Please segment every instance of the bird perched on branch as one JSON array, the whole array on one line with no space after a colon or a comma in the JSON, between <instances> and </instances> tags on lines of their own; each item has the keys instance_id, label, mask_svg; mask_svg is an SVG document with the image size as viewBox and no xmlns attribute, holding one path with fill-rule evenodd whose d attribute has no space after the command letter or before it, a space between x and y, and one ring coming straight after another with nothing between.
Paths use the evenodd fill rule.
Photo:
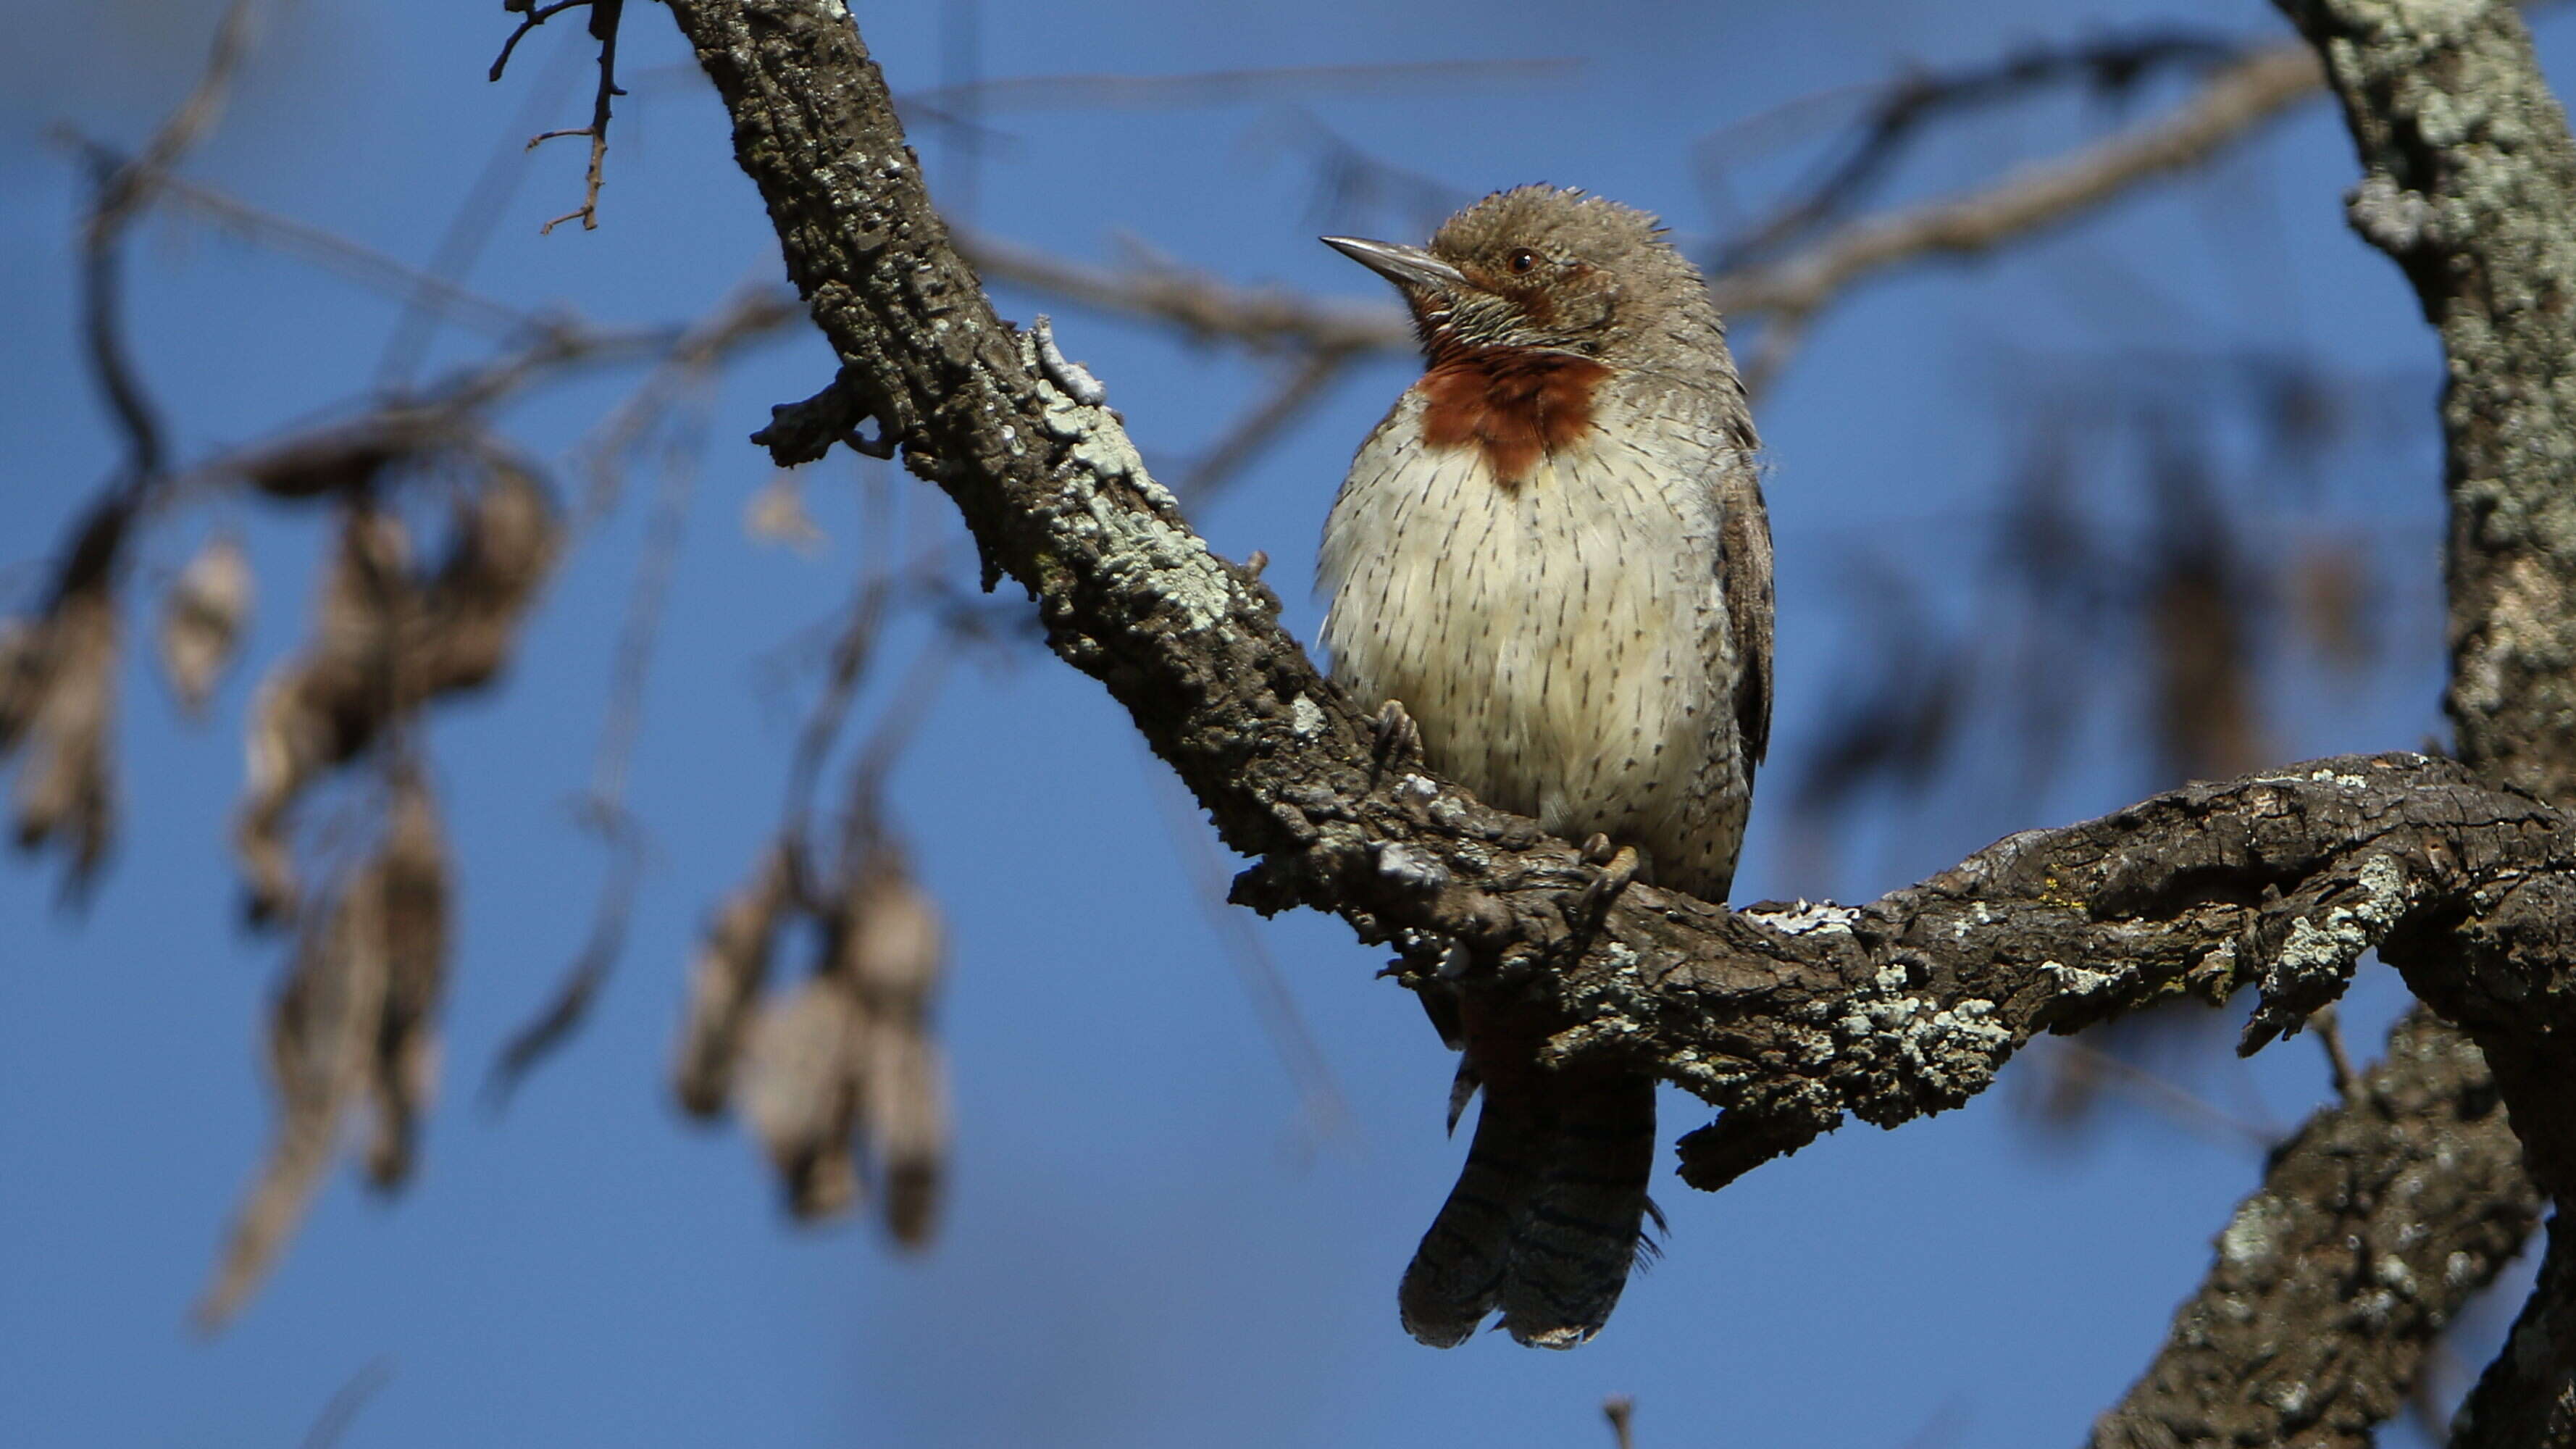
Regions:
<instances>
[{"instance_id":1,"label":"bird perched on branch","mask_svg":"<svg viewBox=\"0 0 2576 1449\"><path fill-rule=\"evenodd\" d=\"M1756 433L1705 282L1646 213L1574 191L1531 185L1494 194L1451 217L1424 248L1333 236L1323 240L1395 284L1415 319L1427 368L1361 447L1324 528L1318 588L1330 601L1323 637L1339 680L1379 717L1382 748L1414 745L1432 770L1558 834L1583 841L1601 875L1585 906L1639 876L1719 903L1726 899L1768 730L1773 601L1771 543L1755 467ZM1418 1340L1442 1347L1464 1342L1493 1310L1518 1342L1569 1349L1603 1327L1641 1250L1655 1146L1653 1075L1636 1064L1589 1055L1550 1066L1540 1049L1562 1023L1510 993L1427 982L1424 1003L1462 1058L1451 1122L1480 1085L1485 1099L1462 1174L1404 1275L1402 1321Z\"/></svg>"}]
</instances>

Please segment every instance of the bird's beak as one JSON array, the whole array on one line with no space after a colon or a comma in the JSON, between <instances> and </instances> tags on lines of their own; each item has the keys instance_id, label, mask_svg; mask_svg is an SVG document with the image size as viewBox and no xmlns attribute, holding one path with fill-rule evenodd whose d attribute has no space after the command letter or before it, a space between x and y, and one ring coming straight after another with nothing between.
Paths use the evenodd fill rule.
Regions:
<instances>
[{"instance_id":1,"label":"bird's beak","mask_svg":"<svg viewBox=\"0 0 2576 1449\"><path fill-rule=\"evenodd\" d=\"M1454 267L1421 248L1380 241L1346 237L1325 236L1319 239L1409 292L1426 288L1438 291L1450 291L1467 285L1464 276Z\"/></svg>"}]
</instances>

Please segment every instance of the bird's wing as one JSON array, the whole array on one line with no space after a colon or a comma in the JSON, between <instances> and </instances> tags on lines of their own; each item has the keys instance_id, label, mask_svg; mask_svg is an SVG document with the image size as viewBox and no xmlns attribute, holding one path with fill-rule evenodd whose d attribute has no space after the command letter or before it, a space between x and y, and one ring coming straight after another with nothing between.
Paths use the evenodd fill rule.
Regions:
<instances>
[{"instance_id":1,"label":"bird's wing","mask_svg":"<svg viewBox=\"0 0 2576 1449\"><path fill-rule=\"evenodd\" d=\"M1735 665L1734 708L1747 777L1766 755L1772 700L1771 678L1774 622L1773 547L1759 481L1748 462L1737 460L1721 488L1719 578Z\"/></svg>"}]
</instances>

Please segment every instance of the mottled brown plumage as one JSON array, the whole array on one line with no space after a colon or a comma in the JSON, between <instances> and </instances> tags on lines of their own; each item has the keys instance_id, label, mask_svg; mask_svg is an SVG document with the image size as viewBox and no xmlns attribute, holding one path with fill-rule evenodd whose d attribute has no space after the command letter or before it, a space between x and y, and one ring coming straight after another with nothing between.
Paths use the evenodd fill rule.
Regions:
<instances>
[{"instance_id":1,"label":"mottled brown plumage","mask_svg":"<svg viewBox=\"0 0 2576 1449\"><path fill-rule=\"evenodd\" d=\"M1604 834L1658 883L1722 902L1731 882L1755 771L1767 741L1772 614L1770 541L1754 466L1756 438L1705 282L1644 213L1572 191L1528 186L1488 197L1447 222L1427 249L1327 238L1398 285L1417 320L1427 368L1360 450L1326 526L1318 583L1331 602L1324 633L1337 675L1366 708L1399 701L1417 725L1427 763L1489 800L1574 839ZM1571 1348L1598 1331L1615 1305L1640 1245L1655 1146L1653 1077L1598 1057L1548 1067L1540 1049L1559 1023L1498 993L1432 987L1424 1002L1463 1058L1460 1099L1481 1082L1485 1100L1464 1169L1406 1273L1399 1300L1406 1328L1427 1344L1462 1343L1491 1312L1522 1343Z\"/></svg>"}]
</instances>

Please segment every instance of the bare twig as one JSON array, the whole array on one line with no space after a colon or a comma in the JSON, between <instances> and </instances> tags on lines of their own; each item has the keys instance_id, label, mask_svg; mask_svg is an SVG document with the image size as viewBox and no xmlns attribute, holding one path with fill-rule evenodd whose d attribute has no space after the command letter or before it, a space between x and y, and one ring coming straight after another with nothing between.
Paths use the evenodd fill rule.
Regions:
<instances>
[{"instance_id":1,"label":"bare twig","mask_svg":"<svg viewBox=\"0 0 2576 1449\"><path fill-rule=\"evenodd\" d=\"M589 8L588 33L598 46L598 76L591 122L585 127L542 132L532 137L524 148L530 151L551 138L585 136L591 141L582 206L546 222L539 231L543 236L565 221L580 220L585 230L597 229L597 203L602 184L613 98L626 93L617 85L615 63L623 0L560 0L556 3L529 10L509 38L487 74L488 81L499 81L520 39L553 16L575 7Z\"/></svg>"},{"instance_id":2,"label":"bare twig","mask_svg":"<svg viewBox=\"0 0 2576 1449\"><path fill-rule=\"evenodd\" d=\"M2156 29L2065 44L2037 44L1947 73L1914 70L1881 87L1851 141L1811 184L1725 245L1716 259L1716 270L1735 270L1791 246L1808 231L1845 213L1892 170L1908 144L1924 135L1932 120L2015 99L2044 87L2080 80L2099 92L2124 93L2159 71L2176 68L2204 69L2237 58L2245 47L2232 37L2175 29ZM1706 165L1724 160L1723 140L1741 138L1741 131L1731 128L1695 147Z\"/></svg>"},{"instance_id":3,"label":"bare twig","mask_svg":"<svg viewBox=\"0 0 2576 1449\"><path fill-rule=\"evenodd\" d=\"M1308 1024L1265 940L1244 914L1226 901L1228 873L1182 787L1157 760L1140 762L1159 806L1163 822L1202 914L1235 968L1237 977L1296 1092L1315 1141L1356 1140L1357 1126L1328 1059Z\"/></svg>"},{"instance_id":4,"label":"bare twig","mask_svg":"<svg viewBox=\"0 0 2576 1449\"><path fill-rule=\"evenodd\" d=\"M358 1369L332 1396L318 1415L302 1441L302 1449L334 1449L369 1400L387 1384L393 1376L394 1366L390 1354L372 1359Z\"/></svg>"},{"instance_id":5,"label":"bare twig","mask_svg":"<svg viewBox=\"0 0 2576 1449\"><path fill-rule=\"evenodd\" d=\"M1582 61L1572 57L1267 67L1170 75L1074 74L1003 77L906 93L898 97L898 106L924 105L962 112L970 105L984 114L1009 111L1190 108L1313 94L1419 94L1433 87L1567 79L1582 68Z\"/></svg>"},{"instance_id":6,"label":"bare twig","mask_svg":"<svg viewBox=\"0 0 2576 1449\"><path fill-rule=\"evenodd\" d=\"M2338 1099L2347 1103L2355 1102L2360 1079L2348 1054L2340 1029L2338 1009L2329 1005L2312 1015L2307 1026L2317 1035L2321 1048L2328 1061L2331 1085Z\"/></svg>"},{"instance_id":7,"label":"bare twig","mask_svg":"<svg viewBox=\"0 0 2576 1449\"><path fill-rule=\"evenodd\" d=\"M436 331L437 315L427 304L431 287L459 283L496 230L500 218L529 172L522 138L536 130L559 103L563 89L569 84L577 52L559 49L524 96L520 108L502 132L423 267L424 286L408 298L403 312L388 337L374 378L379 391L405 391L426 356Z\"/></svg>"},{"instance_id":8,"label":"bare twig","mask_svg":"<svg viewBox=\"0 0 2576 1449\"><path fill-rule=\"evenodd\" d=\"M501 79L518 43L530 32L559 13L592 4L594 0L557 0L559 2L527 10L519 24L509 37L487 73L487 82L496 82Z\"/></svg>"},{"instance_id":9,"label":"bare twig","mask_svg":"<svg viewBox=\"0 0 2576 1449\"><path fill-rule=\"evenodd\" d=\"M506 1043L487 1076L485 1097L497 1110L533 1068L577 1031L620 956L646 850L642 831L625 804L629 766L641 727L652 656L682 544L706 441L705 398L684 418L663 454L661 483L614 656L609 705L595 757L593 782L579 805L579 818L608 845L611 860L588 940L546 1005Z\"/></svg>"},{"instance_id":10,"label":"bare twig","mask_svg":"<svg viewBox=\"0 0 2576 1449\"><path fill-rule=\"evenodd\" d=\"M117 167L96 166L96 196L83 233L84 332L95 377L127 437L128 456L124 485L129 498L137 498L164 471L165 447L159 419L124 347L119 243L125 229L151 197L154 182L209 130L220 113L235 73L249 50L256 0L233 0L218 24L205 67L195 87L130 161Z\"/></svg>"},{"instance_id":11,"label":"bare twig","mask_svg":"<svg viewBox=\"0 0 2576 1449\"><path fill-rule=\"evenodd\" d=\"M1632 1434L1633 1398L1626 1395L1614 1395L1605 1399L1602 1407L1604 1416L1614 1433L1616 1449L1635 1449Z\"/></svg>"},{"instance_id":12,"label":"bare twig","mask_svg":"<svg viewBox=\"0 0 2576 1449\"><path fill-rule=\"evenodd\" d=\"M1322 301L1277 289L1239 287L1209 275L1162 268L1109 269L1074 262L986 235L960 233L957 247L987 280L1022 287L1101 312L1174 326L1190 337L1220 339L1259 350L1285 347L1308 352L1340 351L1354 354L1410 350L1415 344L1410 323L1397 308Z\"/></svg>"},{"instance_id":13,"label":"bare twig","mask_svg":"<svg viewBox=\"0 0 2576 1449\"><path fill-rule=\"evenodd\" d=\"M1844 224L1781 260L1718 274L1710 284L1722 310L1734 315L1769 314L1771 325L1804 321L1856 281L1899 264L1940 255L1969 256L2071 219L2148 181L2199 163L2321 89L2321 73L2312 51L2299 42L2283 42L2218 68L2191 99L2162 116L2121 131L2068 156L2022 168L1983 190Z\"/></svg>"},{"instance_id":14,"label":"bare twig","mask_svg":"<svg viewBox=\"0 0 2576 1449\"><path fill-rule=\"evenodd\" d=\"M1337 382L1353 360L1351 352L1316 350L1286 374L1278 385L1228 428L1212 446L1196 460L1175 488L1185 507L1201 505L1216 494L1262 452L1310 414L1313 405Z\"/></svg>"},{"instance_id":15,"label":"bare twig","mask_svg":"<svg viewBox=\"0 0 2576 1449\"><path fill-rule=\"evenodd\" d=\"M321 228L255 206L219 190L161 169L142 174L156 194L244 239L305 260L386 294L411 296L422 309L460 321L497 336L523 334L541 324L534 314L475 292ZM64 136L99 168L116 169L141 166L140 160L122 155L100 142L73 132Z\"/></svg>"},{"instance_id":16,"label":"bare twig","mask_svg":"<svg viewBox=\"0 0 2576 1449\"><path fill-rule=\"evenodd\" d=\"M796 302L774 285L745 282L714 311L681 334L651 374L634 391L592 429L578 451L587 458L589 481L577 518L584 525L596 524L614 508L618 492L618 465L650 427L670 414L680 393L704 387L718 366L745 345L785 332L797 318Z\"/></svg>"},{"instance_id":17,"label":"bare twig","mask_svg":"<svg viewBox=\"0 0 2576 1449\"><path fill-rule=\"evenodd\" d=\"M2050 1049L2081 1063L2081 1069L2113 1081L2139 1099L2187 1127L2263 1154L2279 1140L2279 1131L2231 1113L2165 1077L2076 1037L2054 1041Z\"/></svg>"}]
</instances>

